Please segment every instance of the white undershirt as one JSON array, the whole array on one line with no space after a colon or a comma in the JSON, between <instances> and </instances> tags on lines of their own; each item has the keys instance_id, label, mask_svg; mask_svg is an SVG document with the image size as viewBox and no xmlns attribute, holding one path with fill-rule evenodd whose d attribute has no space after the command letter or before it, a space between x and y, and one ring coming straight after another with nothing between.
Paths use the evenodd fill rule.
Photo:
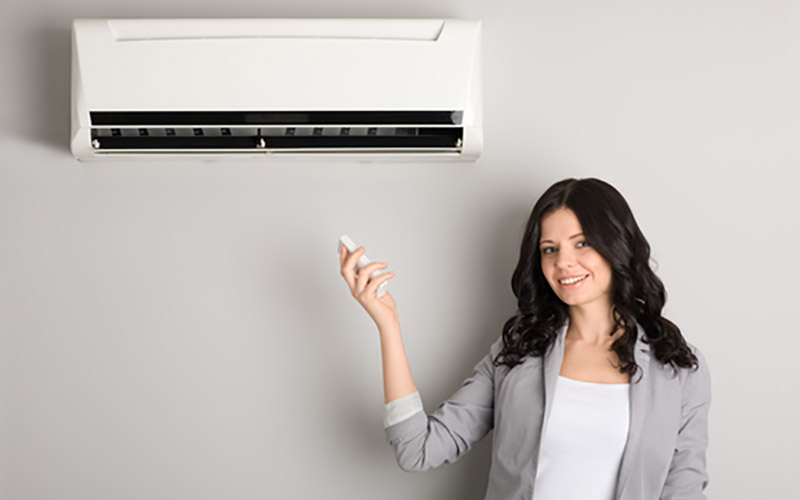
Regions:
<instances>
[{"instance_id":1,"label":"white undershirt","mask_svg":"<svg viewBox=\"0 0 800 500\"><path fill-rule=\"evenodd\" d=\"M613 500L620 462L626 444L629 422L629 384L605 384L579 381L559 376L550 414L543 430L533 500Z\"/></svg>"}]
</instances>

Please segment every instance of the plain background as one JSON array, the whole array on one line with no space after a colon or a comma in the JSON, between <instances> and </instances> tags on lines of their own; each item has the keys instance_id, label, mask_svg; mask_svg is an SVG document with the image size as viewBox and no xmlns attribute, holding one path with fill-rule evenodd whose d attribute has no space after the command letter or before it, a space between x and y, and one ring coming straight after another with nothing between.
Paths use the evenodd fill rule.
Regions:
<instances>
[{"instance_id":1,"label":"plain background","mask_svg":"<svg viewBox=\"0 0 800 500\"><path fill-rule=\"evenodd\" d=\"M800 9L796 1L701 0L652 2L419 0L409 1L164 1L15 0L2 7L2 157L0 179L0 498L12 500L288 498L481 499L485 490L491 438L485 439L460 461L423 474L405 474L396 465L382 427L383 399L379 345L375 324L351 296L338 271L337 239L345 233L397 273L388 288L397 301L412 371L428 411L456 390L517 308L509 285L525 223L535 200L554 182L569 177L598 177L612 183L626 198L652 248L653 266L668 290L665 312L706 355L712 374L708 495L715 499L787 498L795 493L799 433L797 301L800 138ZM457 17L483 20L485 152L476 164L330 164L323 162L152 162L79 164L68 151L70 24L75 17Z\"/></svg>"}]
</instances>

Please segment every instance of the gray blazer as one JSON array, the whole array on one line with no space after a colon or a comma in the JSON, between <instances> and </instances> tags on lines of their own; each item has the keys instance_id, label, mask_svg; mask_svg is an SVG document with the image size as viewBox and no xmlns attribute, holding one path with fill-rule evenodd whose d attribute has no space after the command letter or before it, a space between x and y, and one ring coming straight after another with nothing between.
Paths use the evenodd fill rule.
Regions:
<instances>
[{"instance_id":1,"label":"gray blazer","mask_svg":"<svg viewBox=\"0 0 800 500\"><path fill-rule=\"evenodd\" d=\"M492 459L485 500L529 500L533 498L542 424L549 416L564 351L564 339L569 323L568 319L559 331L556 341L543 357L527 357L524 362L511 369L506 366L494 367L492 361L502 346L502 337L493 343L488 354L476 365L472 374L453 395L428 416L423 410L385 429L399 465L404 471L422 471L455 461L493 429ZM708 414L711 398L710 376L704 355L689 343L699 362L699 370L680 369L676 377L670 365L662 365L643 341L644 331L637 322L639 335L634 354L641 371L632 378L630 392L630 420L628 437L621 461L614 500L685 500L706 499L703 492L709 481L706 466L706 451L708 444Z\"/></svg>"}]
</instances>

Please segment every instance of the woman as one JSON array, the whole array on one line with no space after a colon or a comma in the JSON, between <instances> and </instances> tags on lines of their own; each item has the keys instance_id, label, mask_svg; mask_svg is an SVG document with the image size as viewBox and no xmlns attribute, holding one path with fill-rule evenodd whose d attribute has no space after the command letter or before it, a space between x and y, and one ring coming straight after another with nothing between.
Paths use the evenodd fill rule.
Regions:
<instances>
[{"instance_id":1,"label":"woman","mask_svg":"<svg viewBox=\"0 0 800 500\"><path fill-rule=\"evenodd\" d=\"M425 413L405 355L395 303L389 292L377 299L376 288L395 273L386 273L370 281L369 275L387 264L372 262L356 276L352 270L364 247L349 255L342 249L340 270L354 296L376 322L381 338L385 400L385 430L402 470L421 471L456 460L493 429L492 462L485 499L594 500L703 499L708 477L706 469L707 419L710 402L710 375L702 352L684 340L679 328L661 315L666 296L664 285L649 267L650 248L622 195L610 185L595 178L562 180L549 188L535 204L523 236L520 258L512 278L512 288L518 302L518 312L505 323L502 334L458 391L429 415Z\"/></svg>"}]
</instances>

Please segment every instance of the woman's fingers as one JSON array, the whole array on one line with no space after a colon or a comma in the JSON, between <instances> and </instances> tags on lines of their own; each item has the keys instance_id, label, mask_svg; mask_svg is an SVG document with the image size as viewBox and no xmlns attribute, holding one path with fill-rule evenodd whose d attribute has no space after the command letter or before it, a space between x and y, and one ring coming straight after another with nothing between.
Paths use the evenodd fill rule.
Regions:
<instances>
[{"instance_id":1,"label":"woman's fingers","mask_svg":"<svg viewBox=\"0 0 800 500\"><path fill-rule=\"evenodd\" d=\"M345 279L349 283L348 277L346 272L346 268L345 264L348 258L348 252L346 247L343 244L340 248L340 273Z\"/></svg>"},{"instance_id":2,"label":"woman's fingers","mask_svg":"<svg viewBox=\"0 0 800 500\"><path fill-rule=\"evenodd\" d=\"M368 297L376 293L376 289L384 282L394 276L394 272L384 273L371 280L370 277L375 271L386 268L388 264L384 262L375 262L371 263L359 270L357 275L354 269L360 256L364 254L364 246L360 247L355 251L351 253L342 245L340 252L341 273L351 290L352 295L357 298L364 294Z\"/></svg>"},{"instance_id":3,"label":"woman's fingers","mask_svg":"<svg viewBox=\"0 0 800 500\"><path fill-rule=\"evenodd\" d=\"M345 280L348 284L352 292L354 292L355 286L355 275L354 268L359 257L364 251L363 246L358 248L355 252L349 253L345 246L341 246L341 253L340 257L341 267L340 271Z\"/></svg>"},{"instance_id":4,"label":"woman's fingers","mask_svg":"<svg viewBox=\"0 0 800 500\"><path fill-rule=\"evenodd\" d=\"M393 271L384 273L373 279L369 282L364 291L370 298L373 294L377 294L377 288L384 282L394 277L395 273Z\"/></svg>"},{"instance_id":5,"label":"woman's fingers","mask_svg":"<svg viewBox=\"0 0 800 500\"><path fill-rule=\"evenodd\" d=\"M371 275L376 271L387 266L387 264L382 262L373 262L364 267L358 271L358 275L354 292L354 295L358 296L364 291L366 287Z\"/></svg>"}]
</instances>

